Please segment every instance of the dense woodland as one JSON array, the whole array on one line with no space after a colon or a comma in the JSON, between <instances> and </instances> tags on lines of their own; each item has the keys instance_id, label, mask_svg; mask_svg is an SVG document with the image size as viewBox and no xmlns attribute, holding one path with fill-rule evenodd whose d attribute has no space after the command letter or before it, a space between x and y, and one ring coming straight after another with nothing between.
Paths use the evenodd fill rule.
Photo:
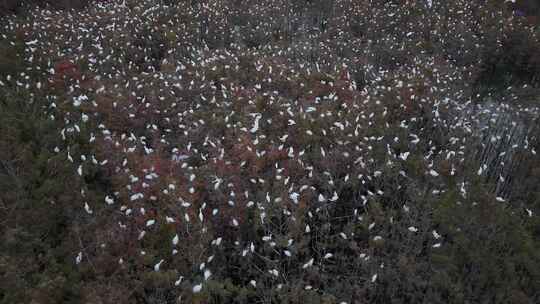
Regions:
<instances>
[{"instance_id":1,"label":"dense woodland","mask_svg":"<svg viewBox=\"0 0 540 304\"><path fill-rule=\"evenodd\" d=\"M505 1L231 0L22 1L0 0L0 277L0 303L457 303L540 303L540 31L538 1Z\"/></svg>"}]
</instances>

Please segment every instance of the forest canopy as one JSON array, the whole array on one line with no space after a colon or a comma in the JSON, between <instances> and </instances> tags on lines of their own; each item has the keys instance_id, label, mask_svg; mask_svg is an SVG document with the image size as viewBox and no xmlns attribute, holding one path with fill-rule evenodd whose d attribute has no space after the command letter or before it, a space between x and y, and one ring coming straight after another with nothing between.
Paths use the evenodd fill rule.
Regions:
<instances>
[{"instance_id":1,"label":"forest canopy","mask_svg":"<svg viewBox=\"0 0 540 304\"><path fill-rule=\"evenodd\" d=\"M0 0L0 181L0 303L524 303L540 303L540 46L539 7L537 1L505 1L232 0L20 1Z\"/></svg>"}]
</instances>

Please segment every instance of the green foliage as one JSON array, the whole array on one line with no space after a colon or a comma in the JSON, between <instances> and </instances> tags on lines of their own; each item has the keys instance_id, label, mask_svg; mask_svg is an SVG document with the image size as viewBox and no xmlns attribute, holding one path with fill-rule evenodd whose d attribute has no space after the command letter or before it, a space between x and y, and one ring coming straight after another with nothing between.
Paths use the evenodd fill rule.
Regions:
<instances>
[{"instance_id":1,"label":"green foliage","mask_svg":"<svg viewBox=\"0 0 540 304\"><path fill-rule=\"evenodd\" d=\"M70 168L61 162L55 161L50 148L56 141L54 123L43 117L41 107L38 102L26 102L30 96L3 91L0 101L1 116L0 121L2 154L0 176L0 188L2 192L2 215L4 219L0 228L2 232L2 244L0 254L4 263L10 266L2 273L3 291L0 297L2 303L24 302L32 292L40 293L45 302L53 303L61 300L63 296L74 293L77 274L71 266L63 261L73 258L69 248L73 248L65 227L73 219L72 194L67 191ZM8 285L25 286L30 284L36 288L29 290Z\"/></svg>"}]
</instances>

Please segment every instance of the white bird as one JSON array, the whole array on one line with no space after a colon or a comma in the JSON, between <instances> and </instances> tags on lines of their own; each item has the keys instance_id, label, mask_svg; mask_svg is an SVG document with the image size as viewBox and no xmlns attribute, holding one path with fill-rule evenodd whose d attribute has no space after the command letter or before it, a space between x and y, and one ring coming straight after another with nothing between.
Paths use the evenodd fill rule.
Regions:
<instances>
[{"instance_id":1,"label":"white bird","mask_svg":"<svg viewBox=\"0 0 540 304\"><path fill-rule=\"evenodd\" d=\"M179 241L179 237L177 233L173 238L172 240L172 244L175 246L177 245Z\"/></svg>"},{"instance_id":2,"label":"white bird","mask_svg":"<svg viewBox=\"0 0 540 304\"><path fill-rule=\"evenodd\" d=\"M403 152L405 153L400 153L399 157L403 160L406 161L408 157L410 154L410 152Z\"/></svg>"},{"instance_id":3,"label":"white bird","mask_svg":"<svg viewBox=\"0 0 540 304\"><path fill-rule=\"evenodd\" d=\"M251 130L249 131L252 133L256 133L258 131L259 127L259 122L262 117L261 115L257 113L255 117L254 125L253 126Z\"/></svg>"},{"instance_id":4,"label":"white bird","mask_svg":"<svg viewBox=\"0 0 540 304\"><path fill-rule=\"evenodd\" d=\"M178 280L175 281L175 286L179 286L182 281L184 278L183 276L180 276Z\"/></svg>"},{"instance_id":5,"label":"white bird","mask_svg":"<svg viewBox=\"0 0 540 304\"><path fill-rule=\"evenodd\" d=\"M305 269L312 266L314 261L314 260L312 257L308 262L304 264L302 268Z\"/></svg>"},{"instance_id":6,"label":"white bird","mask_svg":"<svg viewBox=\"0 0 540 304\"><path fill-rule=\"evenodd\" d=\"M298 204L299 200L298 199L300 195L298 193L294 192L290 194L289 197L295 204Z\"/></svg>"},{"instance_id":7,"label":"white bird","mask_svg":"<svg viewBox=\"0 0 540 304\"><path fill-rule=\"evenodd\" d=\"M105 201L108 205L112 205L114 203L114 199L108 196L108 195L105 197Z\"/></svg>"},{"instance_id":8,"label":"white bird","mask_svg":"<svg viewBox=\"0 0 540 304\"><path fill-rule=\"evenodd\" d=\"M199 293L202 289L202 284L198 284L198 285L193 286L193 293Z\"/></svg>"},{"instance_id":9,"label":"white bird","mask_svg":"<svg viewBox=\"0 0 540 304\"><path fill-rule=\"evenodd\" d=\"M154 265L154 271L158 272L160 269L161 264L165 261L162 259L161 261Z\"/></svg>"},{"instance_id":10,"label":"white bird","mask_svg":"<svg viewBox=\"0 0 540 304\"><path fill-rule=\"evenodd\" d=\"M76 260L76 264L80 264L80 263L82 260L82 252L79 252L77 256L76 257L75 262Z\"/></svg>"},{"instance_id":11,"label":"white bird","mask_svg":"<svg viewBox=\"0 0 540 304\"><path fill-rule=\"evenodd\" d=\"M88 214L92 214L93 212L90 208L90 207L86 201L84 207L85 210Z\"/></svg>"}]
</instances>

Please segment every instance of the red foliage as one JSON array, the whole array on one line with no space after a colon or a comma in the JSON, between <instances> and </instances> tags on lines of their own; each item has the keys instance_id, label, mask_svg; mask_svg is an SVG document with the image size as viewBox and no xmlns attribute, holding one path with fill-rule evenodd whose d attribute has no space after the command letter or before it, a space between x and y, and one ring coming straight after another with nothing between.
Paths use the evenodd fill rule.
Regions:
<instances>
[{"instance_id":1,"label":"red foliage","mask_svg":"<svg viewBox=\"0 0 540 304\"><path fill-rule=\"evenodd\" d=\"M54 65L54 70L55 72L53 78L51 80L54 86L63 86L72 81L76 81L80 82L83 80L81 71L79 67L74 63L67 59L58 61Z\"/></svg>"}]
</instances>

